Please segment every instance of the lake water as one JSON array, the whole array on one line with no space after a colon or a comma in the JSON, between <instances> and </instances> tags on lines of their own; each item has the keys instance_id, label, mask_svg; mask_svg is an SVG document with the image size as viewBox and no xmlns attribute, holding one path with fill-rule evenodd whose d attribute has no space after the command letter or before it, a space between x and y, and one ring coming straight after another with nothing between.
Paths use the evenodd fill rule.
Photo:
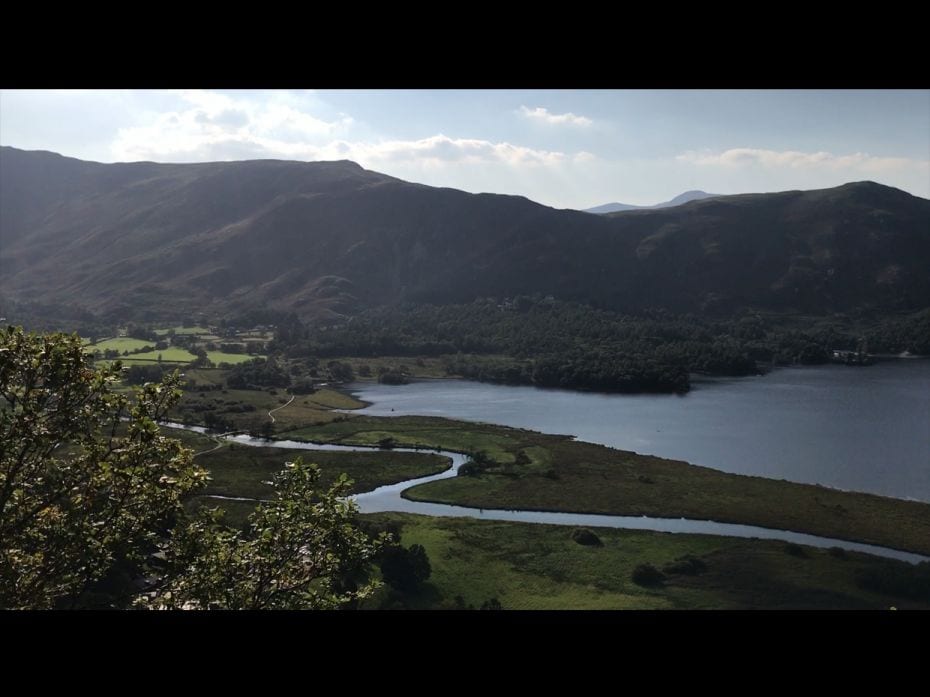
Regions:
<instances>
[{"instance_id":1,"label":"lake water","mask_svg":"<svg viewBox=\"0 0 930 697\"><path fill-rule=\"evenodd\" d=\"M352 393L373 405L360 413L384 416L427 415L500 424L558 434L569 434L583 440L631 451L682 460L722 470L930 502L930 360L887 361L868 367L824 366L778 369L763 377L700 380L687 395L614 395L486 384L457 380L427 380L400 386L359 383L351 385Z\"/></svg>"}]
</instances>

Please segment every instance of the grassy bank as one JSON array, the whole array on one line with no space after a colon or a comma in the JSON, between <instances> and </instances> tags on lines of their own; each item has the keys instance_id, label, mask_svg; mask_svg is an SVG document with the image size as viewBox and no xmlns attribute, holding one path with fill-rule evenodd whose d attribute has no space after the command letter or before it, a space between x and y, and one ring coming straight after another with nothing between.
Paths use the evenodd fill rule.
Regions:
<instances>
[{"instance_id":1,"label":"grassy bank","mask_svg":"<svg viewBox=\"0 0 930 697\"><path fill-rule=\"evenodd\" d=\"M208 388L204 391L192 390L186 391L181 401L170 413L174 420L203 424L207 413L226 430L259 431L271 422L267 412L274 410L274 431L285 432L302 426L327 423L347 418L333 409L346 409L361 408L364 404L343 393L329 389L322 389L312 394L302 395L292 395L280 388L270 388L261 390L215 389L223 386L220 378L208 371L201 370L188 376L196 381L196 385Z\"/></svg>"},{"instance_id":2,"label":"grassy bank","mask_svg":"<svg viewBox=\"0 0 930 697\"><path fill-rule=\"evenodd\" d=\"M271 447L263 448L230 444L212 452L205 453L197 458L197 463L210 471L211 480L203 494L256 498L269 498L273 492L267 481L284 467L285 462L292 461L300 456L306 462L313 462L321 467L321 485L328 486L344 471L354 482L352 493L369 491L381 486L441 472L452 466L449 459L432 453L376 452L328 452L324 451L306 452Z\"/></svg>"},{"instance_id":3,"label":"grassy bank","mask_svg":"<svg viewBox=\"0 0 930 697\"><path fill-rule=\"evenodd\" d=\"M915 571L909 564L853 553L787 545L782 542L709 536L592 528L601 545L581 545L572 539L572 527L393 514L378 514L367 518L400 526L402 545L420 544L426 549L432 569L431 577L418 593L398 595L385 588L370 606L425 608L455 608L457 595L463 605L479 607L490 598L497 598L504 609L775 609L802 608L835 609L930 609L930 596L875 591L876 579L911 578ZM663 581L646 587L632 581L634 569L648 563L663 572Z\"/></svg>"},{"instance_id":4,"label":"grassy bank","mask_svg":"<svg viewBox=\"0 0 930 697\"><path fill-rule=\"evenodd\" d=\"M485 451L493 463L473 478L462 476L417 486L404 493L407 498L484 508L523 509L701 519L748 524L871 543L930 555L930 504L834 490L818 486L732 474L690 464L574 441L568 438L493 425L466 423L431 417L384 418L361 416L292 431L287 435L330 442L373 444L388 436L400 444L470 452Z\"/></svg>"},{"instance_id":5,"label":"grassy bank","mask_svg":"<svg viewBox=\"0 0 930 697\"><path fill-rule=\"evenodd\" d=\"M167 434L178 438L197 453L196 463L209 471L210 480L206 487L187 501L188 510L193 510L202 505L221 508L226 512L226 522L234 528L243 525L256 504L251 501L234 501L211 498L217 496L257 499L271 498L274 492L269 483L273 476L284 468L285 464L302 455L304 461L317 464L321 471L320 487L328 487L344 472L353 482L350 493L362 493L385 485L438 473L446 470L452 465L448 458L432 453L408 453L388 451L372 452L302 452L284 448L244 446L233 443L223 443L218 449L216 441L203 435L172 429L165 429Z\"/></svg>"},{"instance_id":6,"label":"grassy bank","mask_svg":"<svg viewBox=\"0 0 930 697\"><path fill-rule=\"evenodd\" d=\"M383 372L402 374L411 379L424 378L446 378L450 377L446 369L446 364L443 359L436 357L385 356L381 357L359 357L345 356L326 360L335 360L346 364L352 367L356 379L360 381L377 381L379 376Z\"/></svg>"}]
</instances>

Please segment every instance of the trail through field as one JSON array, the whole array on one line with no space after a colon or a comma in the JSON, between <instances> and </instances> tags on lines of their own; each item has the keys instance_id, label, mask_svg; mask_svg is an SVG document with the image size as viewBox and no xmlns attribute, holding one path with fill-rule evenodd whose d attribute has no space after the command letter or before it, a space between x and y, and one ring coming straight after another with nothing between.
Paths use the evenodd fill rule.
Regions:
<instances>
[{"instance_id":1,"label":"trail through field","mask_svg":"<svg viewBox=\"0 0 930 697\"><path fill-rule=\"evenodd\" d=\"M216 442L216 444L213 448L195 453L192 458L218 450L226 444L224 439L228 436L236 435L237 431L229 431L231 432L207 436Z\"/></svg>"},{"instance_id":2,"label":"trail through field","mask_svg":"<svg viewBox=\"0 0 930 697\"><path fill-rule=\"evenodd\" d=\"M292 403L296 397L294 394L287 403L276 408L268 411L268 415L271 419L271 423L275 423L275 419L272 413L282 409L286 407Z\"/></svg>"}]
</instances>

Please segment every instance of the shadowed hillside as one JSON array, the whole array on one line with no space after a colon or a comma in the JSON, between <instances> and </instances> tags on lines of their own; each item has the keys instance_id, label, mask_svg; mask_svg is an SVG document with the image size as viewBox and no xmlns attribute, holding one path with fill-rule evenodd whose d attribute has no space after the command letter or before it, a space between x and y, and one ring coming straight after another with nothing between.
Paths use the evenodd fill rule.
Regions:
<instances>
[{"instance_id":1,"label":"shadowed hillside","mask_svg":"<svg viewBox=\"0 0 930 697\"><path fill-rule=\"evenodd\" d=\"M221 311L266 305L312 317L404 301L443 303L538 293L626 312L652 307L724 314L745 306L800 313L921 308L930 305L930 201L866 181L826 190L718 197L669 208L627 211L603 216L545 207L521 197L468 193L413 184L364 169L349 161L304 163L271 160L196 164L99 164L3 146L0 159L0 292L14 299L76 304L97 312L125 312L142 307L167 315L197 309Z\"/></svg>"}]
</instances>

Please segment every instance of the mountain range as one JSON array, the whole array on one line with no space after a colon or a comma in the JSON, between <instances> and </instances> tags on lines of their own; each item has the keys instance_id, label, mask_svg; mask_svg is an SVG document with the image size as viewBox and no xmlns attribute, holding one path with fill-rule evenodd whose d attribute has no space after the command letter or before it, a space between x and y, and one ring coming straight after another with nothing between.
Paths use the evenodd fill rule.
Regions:
<instances>
[{"instance_id":1,"label":"mountain range","mask_svg":"<svg viewBox=\"0 0 930 697\"><path fill-rule=\"evenodd\" d=\"M672 207L695 200L700 200L717 197L720 194L710 194L706 192L698 190L690 190L679 195L668 201L662 202L648 206L644 206L614 202L597 206L592 208L584 209L584 212L599 214L604 214L630 210L654 209Z\"/></svg>"},{"instance_id":2,"label":"mountain range","mask_svg":"<svg viewBox=\"0 0 930 697\"><path fill-rule=\"evenodd\" d=\"M370 306L408 301L437 303L466 302L475 298L541 294L627 312L651 308L721 314L748 307L794 313L904 310L930 307L930 201L872 182L856 182L830 189L713 197L662 208L638 209L602 215L550 208L518 196L471 193L410 183L365 169L352 162L297 162L269 160L183 164L85 162L51 153L2 147L0 151L0 294L13 299L73 305L114 316L142 309L170 317L195 310L218 312L263 306L294 311L304 318L353 313Z\"/></svg>"}]
</instances>

